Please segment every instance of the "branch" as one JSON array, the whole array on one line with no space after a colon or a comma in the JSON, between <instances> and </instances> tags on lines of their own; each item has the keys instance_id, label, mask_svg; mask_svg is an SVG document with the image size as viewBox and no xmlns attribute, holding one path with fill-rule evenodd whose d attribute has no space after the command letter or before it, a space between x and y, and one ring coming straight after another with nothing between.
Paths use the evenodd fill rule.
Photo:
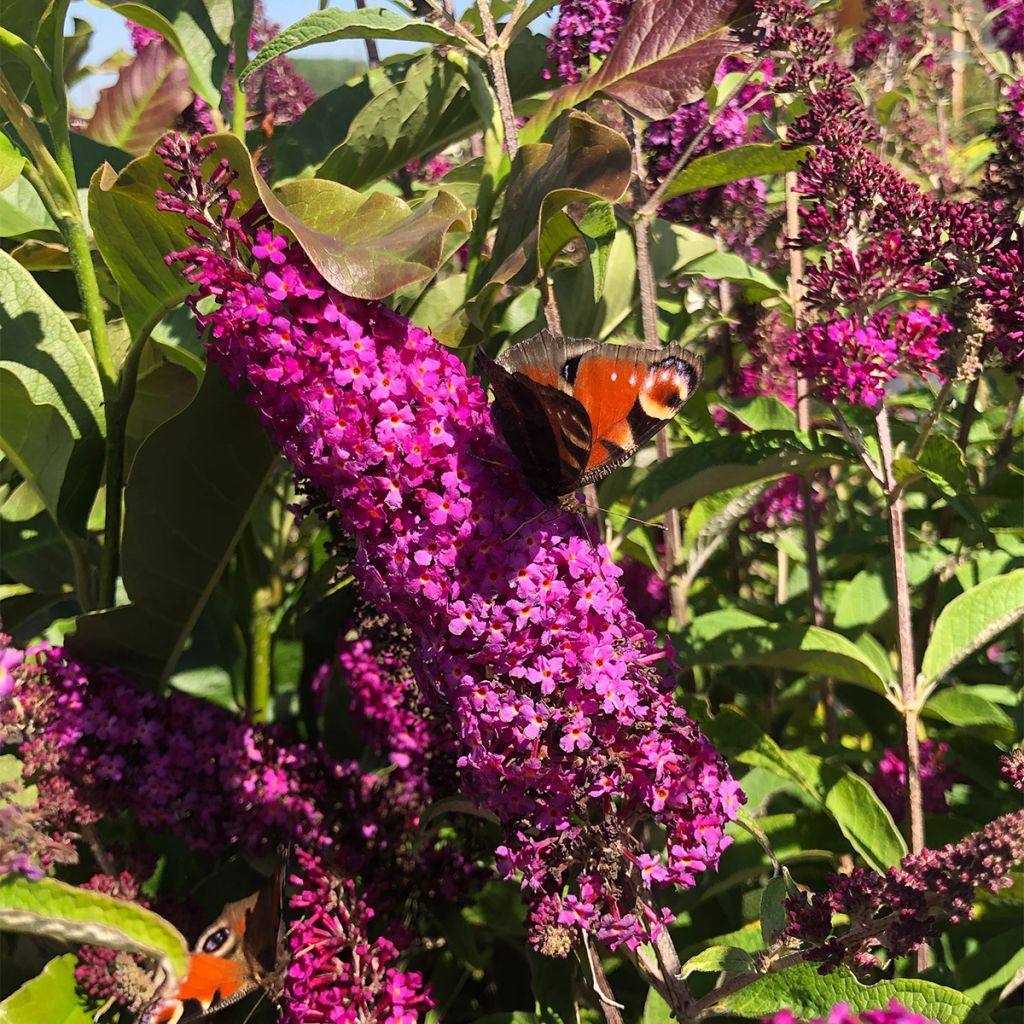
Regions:
<instances>
[{"instance_id":1,"label":"branch","mask_svg":"<svg viewBox=\"0 0 1024 1024\"><path fill-rule=\"evenodd\" d=\"M629 121L633 158L632 188L635 208L634 229L644 343L649 347L658 347L660 343L657 326L658 318L656 299L657 285L650 247L650 216L644 216L645 178L640 129L637 120L632 117ZM678 509L672 508L665 512L664 571L669 586L672 615L679 627L685 624L688 616L686 585L676 574L681 560L682 538ZM665 461L670 453L667 430L660 430L656 438L657 460Z\"/></svg>"},{"instance_id":2,"label":"branch","mask_svg":"<svg viewBox=\"0 0 1024 1024\"><path fill-rule=\"evenodd\" d=\"M514 160L519 147L518 140L518 129L515 122L515 115L505 63L505 54L508 44L499 40L495 24L488 0L477 0L477 6L480 16L487 48L487 59L491 71L503 124L506 144L510 160Z\"/></svg>"}]
</instances>

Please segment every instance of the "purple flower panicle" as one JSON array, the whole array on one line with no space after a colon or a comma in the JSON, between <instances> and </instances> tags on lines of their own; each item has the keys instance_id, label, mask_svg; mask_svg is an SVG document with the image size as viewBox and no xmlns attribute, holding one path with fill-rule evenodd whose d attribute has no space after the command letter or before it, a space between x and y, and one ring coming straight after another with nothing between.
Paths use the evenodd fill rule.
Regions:
<instances>
[{"instance_id":1,"label":"purple flower panicle","mask_svg":"<svg viewBox=\"0 0 1024 1024\"><path fill-rule=\"evenodd\" d=\"M370 925L375 913L371 906L357 895L353 882L331 873L317 857L300 849L295 856L297 864L289 881L297 888L288 901L298 920L289 930L290 959L282 994L281 1024L356 1024L363 1021L378 1024L414 1024L433 1005L427 984L418 972L403 972L394 967L401 949L386 936L371 937Z\"/></svg>"}]
</instances>

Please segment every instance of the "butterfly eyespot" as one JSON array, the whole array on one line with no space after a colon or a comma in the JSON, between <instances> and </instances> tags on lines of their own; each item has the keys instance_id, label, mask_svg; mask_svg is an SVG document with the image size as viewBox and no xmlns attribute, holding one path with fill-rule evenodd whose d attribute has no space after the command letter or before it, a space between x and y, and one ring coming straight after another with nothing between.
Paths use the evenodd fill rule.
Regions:
<instances>
[{"instance_id":1,"label":"butterfly eyespot","mask_svg":"<svg viewBox=\"0 0 1024 1024\"><path fill-rule=\"evenodd\" d=\"M218 952L227 942L231 936L230 929L226 926L220 928L213 932L205 938L202 944L201 952L213 954Z\"/></svg>"}]
</instances>

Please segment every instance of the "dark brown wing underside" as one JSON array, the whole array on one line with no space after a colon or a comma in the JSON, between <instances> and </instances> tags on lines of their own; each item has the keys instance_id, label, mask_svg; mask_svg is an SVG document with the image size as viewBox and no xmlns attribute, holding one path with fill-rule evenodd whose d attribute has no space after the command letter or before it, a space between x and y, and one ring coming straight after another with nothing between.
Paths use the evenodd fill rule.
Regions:
<instances>
[{"instance_id":1,"label":"dark brown wing underside","mask_svg":"<svg viewBox=\"0 0 1024 1024\"><path fill-rule=\"evenodd\" d=\"M544 500L553 501L562 495L572 493L579 485L591 451L591 427L586 411L578 401L554 387L538 383L522 373L511 373L481 352L477 356L477 365L488 378L495 396L492 411L499 428L522 467L524 474L535 492Z\"/></svg>"}]
</instances>

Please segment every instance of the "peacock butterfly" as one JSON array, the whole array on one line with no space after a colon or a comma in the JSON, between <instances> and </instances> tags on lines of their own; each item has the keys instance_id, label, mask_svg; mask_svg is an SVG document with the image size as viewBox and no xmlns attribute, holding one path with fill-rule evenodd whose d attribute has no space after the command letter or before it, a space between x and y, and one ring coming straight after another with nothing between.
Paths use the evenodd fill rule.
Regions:
<instances>
[{"instance_id":1,"label":"peacock butterfly","mask_svg":"<svg viewBox=\"0 0 1024 1024\"><path fill-rule=\"evenodd\" d=\"M476 364L487 377L494 393L493 415L503 436L521 465L529 485L539 497L568 511L582 510L574 494L579 488L597 481L629 459L644 443L665 426L693 394L703 375L703 358L680 346L650 347L605 344L588 339L563 338L546 330L507 349L495 361L479 351Z\"/></svg>"},{"instance_id":2,"label":"peacock butterfly","mask_svg":"<svg viewBox=\"0 0 1024 1024\"><path fill-rule=\"evenodd\" d=\"M217 918L200 935L190 956L188 971L175 993L152 1002L143 1009L138 1024L188 1024L213 1014L240 1000L259 987L272 991L279 983L284 963L284 931L282 923L283 868L279 866L271 883L263 889L243 899L227 904Z\"/></svg>"}]
</instances>

